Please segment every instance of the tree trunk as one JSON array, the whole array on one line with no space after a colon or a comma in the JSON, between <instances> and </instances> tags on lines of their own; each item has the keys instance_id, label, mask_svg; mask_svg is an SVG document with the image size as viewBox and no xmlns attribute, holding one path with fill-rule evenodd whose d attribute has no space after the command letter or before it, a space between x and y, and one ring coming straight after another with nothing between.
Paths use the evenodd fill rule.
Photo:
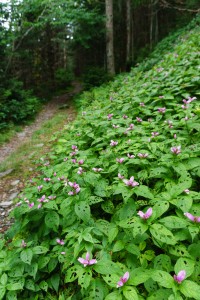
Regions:
<instances>
[{"instance_id":1,"label":"tree trunk","mask_svg":"<svg viewBox=\"0 0 200 300\"><path fill-rule=\"evenodd\" d=\"M106 16L106 44L107 62L107 70L110 75L115 75L114 53L114 45L113 26L113 0L105 0Z\"/></svg>"},{"instance_id":2,"label":"tree trunk","mask_svg":"<svg viewBox=\"0 0 200 300\"><path fill-rule=\"evenodd\" d=\"M126 0L126 34L127 38L126 43L126 68L128 72L130 69L132 59L131 54L132 54L131 51L131 0Z\"/></svg>"}]
</instances>

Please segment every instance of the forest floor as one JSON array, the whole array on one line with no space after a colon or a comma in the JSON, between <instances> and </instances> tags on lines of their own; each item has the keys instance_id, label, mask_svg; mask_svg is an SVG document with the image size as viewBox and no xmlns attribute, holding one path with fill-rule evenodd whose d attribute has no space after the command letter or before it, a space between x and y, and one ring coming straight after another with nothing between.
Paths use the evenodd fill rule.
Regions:
<instances>
[{"instance_id":1,"label":"forest floor","mask_svg":"<svg viewBox=\"0 0 200 300\"><path fill-rule=\"evenodd\" d=\"M0 233L4 233L9 227L12 221L8 216L14 205L13 201L22 190L28 178L33 177L36 173L34 166L33 161L39 159L51 148L52 141L50 142L51 137L54 133L59 131L68 123L74 120L76 116L76 112L71 100L76 95L81 92L82 88L81 84L78 82L74 82L72 91L63 95L54 97L44 107L36 117L33 123L24 127L21 132L17 133L9 142L0 147L0 166L2 163L3 169L0 173ZM48 124L52 122L53 124Z\"/></svg>"}]
</instances>

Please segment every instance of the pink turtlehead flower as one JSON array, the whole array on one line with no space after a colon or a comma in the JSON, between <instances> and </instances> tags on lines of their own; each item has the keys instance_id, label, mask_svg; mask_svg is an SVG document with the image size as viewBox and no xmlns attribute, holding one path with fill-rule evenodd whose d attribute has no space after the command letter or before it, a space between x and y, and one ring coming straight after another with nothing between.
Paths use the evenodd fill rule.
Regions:
<instances>
[{"instance_id":1,"label":"pink turtlehead flower","mask_svg":"<svg viewBox=\"0 0 200 300\"><path fill-rule=\"evenodd\" d=\"M122 181L128 186L134 187L139 185L139 183L135 181L133 175L129 180L125 179Z\"/></svg>"},{"instance_id":2,"label":"pink turtlehead flower","mask_svg":"<svg viewBox=\"0 0 200 300\"><path fill-rule=\"evenodd\" d=\"M116 158L116 161L121 164L124 162L124 158Z\"/></svg>"},{"instance_id":3,"label":"pink turtlehead flower","mask_svg":"<svg viewBox=\"0 0 200 300\"><path fill-rule=\"evenodd\" d=\"M137 117L136 118L137 122L142 122L143 120L141 118Z\"/></svg>"},{"instance_id":4,"label":"pink turtlehead flower","mask_svg":"<svg viewBox=\"0 0 200 300\"><path fill-rule=\"evenodd\" d=\"M120 127L119 125L114 125L113 123L112 127L116 129Z\"/></svg>"},{"instance_id":5,"label":"pink turtlehead flower","mask_svg":"<svg viewBox=\"0 0 200 300\"><path fill-rule=\"evenodd\" d=\"M15 206L17 207L21 205L22 203L20 200L18 203L17 202Z\"/></svg>"},{"instance_id":6,"label":"pink turtlehead flower","mask_svg":"<svg viewBox=\"0 0 200 300\"><path fill-rule=\"evenodd\" d=\"M97 260L95 259L91 259L90 261L89 257L90 259L90 255L88 251L86 254L86 258L85 259L80 257L78 259L79 262L84 265L84 267L98 263L97 262Z\"/></svg>"},{"instance_id":7,"label":"pink turtlehead flower","mask_svg":"<svg viewBox=\"0 0 200 300\"><path fill-rule=\"evenodd\" d=\"M143 107L146 105L142 102L140 102L140 106Z\"/></svg>"},{"instance_id":8,"label":"pink turtlehead flower","mask_svg":"<svg viewBox=\"0 0 200 300\"><path fill-rule=\"evenodd\" d=\"M47 197L49 198L48 199L52 200L56 199L56 196L51 195Z\"/></svg>"},{"instance_id":9,"label":"pink turtlehead flower","mask_svg":"<svg viewBox=\"0 0 200 300\"><path fill-rule=\"evenodd\" d=\"M180 154L181 152L181 146L176 146L178 147L171 147L171 152L176 155Z\"/></svg>"},{"instance_id":10,"label":"pink turtlehead flower","mask_svg":"<svg viewBox=\"0 0 200 300\"><path fill-rule=\"evenodd\" d=\"M64 178L66 177L62 176L57 178L59 179L57 180L62 181L66 179Z\"/></svg>"},{"instance_id":11,"label":"pink turtlehead flower","mask_svg":"<svg viewBox=\"0 0 200 300\"><path fill-rule=\"evenodd\" d=\"M132 123L130 124L128 129L130 130L134 129L134 124Z\"/></svg>"},{"instance_id":12,"label":"pink turtlehead flower","mask_svg":"<svg viewBox=\"0 0 200 300\"><path fill-rule=\"evenodd\" d=\"M123 118L126 119L129 117L127 115L123 115Z\"/></svg>"},{"instance_id":13,"label":"pink turtlehead flower","mask_svg":"<svg viewBox=\"0 0 200 300\"><path fill-rule=\"evenodd\" d=\"M71 163L75 163L74 164L78 161L75 159L70 160L73 162Z\"/></svg>"},{"instance_id":14,"label":"pink turtlehead flower","mask_svg":"<svg viewBox=\"0 0 200 300\"><path fill-rule=\"evenodd\" d=\"M42 196L42 197L38 199L38 202L42 203L43 202L48 202L48 200L47 200L45 195Z\"/></svg>"},{"instance_id":15,"label":"pink turtlehead flower","mask_svg":"<svg viewBox=\"0 0 200 300\"><path fill-rule=\"evenodd\" d=\"M23 248L27 246L27 245L25 241L23 240L22 239L21 246Z\"/></svg>"},{"instance_id":16,"label":"pink turtlehead flower","mask_svg":"<svg viewBox=\"0 0 200 300\"><path fill-rule=\"evenodd\" d=\"M190 191L189 189L185 189L184 191L187 195L188 193L189 195Z\"/></svg>"},{"instance_id":17,"label":"pink turtlehead flower","mask_svg":"<svg viewBox=\"0 0 200 300\"><path fill-rule=\"evenodd\" d=\"M78 160L78 164L80 165L84 164L84 160L82 158L79 162Z\"/></svg>"},{"instance_id":18,"label":"pink turtlehead flower","mask_svg":"<svg viewBox=\"0 0 200 300\"><path fill-rule=\"evenodd\" d=\"M183 214L185 215L185 216L192 221L198 223L200 223L200 216L195 216L187 212Z\"/></svg>"},{"instance_id":19,"label":"pink turtlehead flower","mask_svg":"<svg viewBox=\"0 0 200 300\"><path fill-rule=\"evenodd\" d=\"M95 172L100 172L104 170L101 168L93 168L91 169Z\"/></svg>"},{"instance_id":20,"label":"pink turtlehead flower","mask_svg":"<svg viewBox=\"0 0 200 300\"><path fill-rule=\"evenodd\" d=\"M187 109L190 107L186 105L181 105L181 108L186 110Z\"/></svg>"},{"instance_id":21,"label":"pink turtlehead flower","mask_svg":"<svg viewBox=\"0 0 200 300\"><path fill-rule=\"evenodd\" d=\"M178 274L173 276L174 280L179 284L185 279L186 275L186 271L185 270L181 270Z\"/></svg>"},{"instance_id":22,"label":"pink turtlehead flower","mask_svg":"<svg viewBox=\"0 0 200 300\"><path fill-rule=\"evenodd\" d=\"M86 114L86 112L84 110L82 113L82 116L85 116Z\"/></svg>"},{"instance_id":23,"label":"pink turtlehead flower","mask_svg":"<svg viewBox=\"0 0 200 300\"><path fill-rule=\"evenodd\" d=\"M78 151L78 147L75 145L73 145L71 146L72 150Z\"/></svg>"},{"instance_id":24,"label":"pink turtlehead flower","mask_svg":"<svg viewBox=\"0 0 200 300\"><path fill-rule=\"evenodd\" d=\"M143 153L145 154L141 153L138 153L138 157L141 158L147 158L148 157L148 153Z\"/></svg>"},{"instance_id":25,"label":"pink turtlehead flower","mask_svg":"<svg viewBox=\"0 0 200 300\"><path fill-rule=\"evenodd\" d=\"M151 207L145 212L147 213L141 212L143 211L138 211L137 216L138 214L141 218L146 220L146 219L150 218L153 212L152 208Z\"/></svg>"},{"instance_id":26,"label":"pink turtlehead flower","mask_svg":"<svg viewBox=\"0 0 200 300\"><path fill-rule=\"evenodd\" d=\"M74 183L72 182L68 182L69 186L73 188L73 190L69 192L68 191L68 195L74 195L79 193L81 189L80 190L80 186L75 182Z\"/></svg>"},{"instance_id":27,"label":"pink turtlehead flower","mask_svg":"<svg viewBox=\"0 0 200 300\"><path fill-rule=\"evenodd\" d=\"M158 97L161 99L163 99L165 97L161 95L161 96Z\"/></svg>"},{"instance_id":28,"label":"pink turtlehead flower","mask_svg":"<svg viewBox=\"0 0 200 300\"><path fill-rule=\"evenodd\" d=\"M51 178L44 178L43 180L46 182L50 182L51 180Z\"/></svg>"},{"instance_id":29,"label":"pink turtlehead flower","mask_svg":"<svg viewBox=\"0 0 200 300\"><path fill-rule=\"evenodd\" d=\"M40 209L42 207L42 203L38 204L37 208Z\"/></svg>"},{"instance_id":30,"label":"pink turtlehead flower","mask_svg":"<svg viewBox=\"0 0 200 300\"><path fill-rule=\"evenodd\" d=\"M107 116L108 120L111 120L113 116L113 114L108 114Z\"/></svg>"},{"instance_id":31,"label":"pink turtlehead flower","mask_svg":"<svg viewBox=\"0 0 200 300\"><path fill-rule=\"evenodd\" d=\"M56 242L61 245L64 245L65 244L64 240L58 239L56 239Z\"/></svg>"},{"instance_id":32,"label":"pink turtlehead flower","mask_svg":"<svg viewBox=\"0 0 200 300\"><path fill-rule=\"evenodd\" d=\"M158 108L158 112L162 113L163 115L166 111L166 108L164 107L160 108Z\"/></svg>"},{"instance_id":33,"label":"pink turtlehead flower","mask_svg":"<svg viewBox=\"0 0 200 300\"><path fill-rule=\"evenodd\" d=\"M175 140L177 137L177 135L175 133L174 136L173 136Z\"/></svg>"},{"instance_id":34,"label":"pink turtlehead flower","mask_svg":"<svg viewBox=\"0 0 200 300\"><path fill-rule=\"evenodd\" d=\"M117 288L121 287L128 281L129 277L129 272L127 272L121 277L120 278L120 279L117 284Z\"/></svg>"},{"instance_id":35,"label":"pink turtlehead flower","mask_svg":"<svg viewBox=\"0 0 200 300\"><path fill-rule=\"evenodd\" d=\"M70 157L71 155L72 157L76 155L77 153L77 151L74 151L70 153Z\"/></svg>"},{"instance_id":36,"label":"pink turtlehead flower","mask_svg":"<svg viewBox=\"0 0 200 300\"><path fill-rule=\"evenodd\" d=\"M30 203L28 203L28 205L31 209L34 205L34 202Z\"/></svg>"},{"instance_id":37,"label":"pink turtlehead flower","mask_svg":"<svg viewBox=\"0 0 200 300\"><path fill-rule=\"evenodd\" d=\"M119 143L116 141L115 141L111 140L110 145L111 146L115 146Z\"/></svg>"},{"instance_id":38,"label":"pink turtlehead flower","mask_svg":"<svg viewBox=\"0 0 200 300\"><path fill-rule=\"evenodd\" d=\"M43 187L43 185L39 185L41 186L37 186L38 191L40 192Z\"/></svg>"},{"instance_id":39,"label":"pink turtlehead flower","mask_svg":"<svg viewBox=\"0 0 200 300\"><path fill-rule=\"evenodd\" d=\"M132 155L128 153L127 156L127 157L131 159L135 158L135 155Z\"/></svg>"},{"instance_id":40,"label":"pink turtlehead flower","mask_svg":"<svg viewBox=\"0 0 200 300\"><path fill-rule=\"evenodd\" d=\"M155 137L159 135L159 133L157 132L153 132L151 133L152 137Z\"/></svg>"},{"instance_id":41,"label":"pink turtlehead flower","mask_svg":"<svg viewBox=\"0 0 200 300\"><path fill-rule=\"evenodd\" d=\"M63 159L64 162L68 160L67 156L66 158Z\"/></svg>"},{"instance_id":42,"label":"pink turtlehead flower","mask_svg":"<svg viewBox=\"0 0 200 300\"><path fill-rule=\"evenodd\" d=\"M124 179L124 176L119 173L118 174L118 178L120 179Z\"/></svg>"},{"instance_id":43,"label":"pink turtlehead flower","mask_svg":"<svg viewBox=\"0 0 200 300\"><path fill-rule=\"evenodd\" d=\"M78 172L77 170L77 174L81 175L84 171L82 167L79 167Z\"/></svg>"}]
</instances>

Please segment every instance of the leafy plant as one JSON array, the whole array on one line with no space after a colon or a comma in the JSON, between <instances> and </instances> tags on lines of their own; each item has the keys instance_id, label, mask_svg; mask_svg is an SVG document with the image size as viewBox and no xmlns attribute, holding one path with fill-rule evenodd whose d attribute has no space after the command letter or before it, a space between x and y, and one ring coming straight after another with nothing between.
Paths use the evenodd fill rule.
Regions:
<instances>
[{"instance_id":1,"label":"leafy plant","mask_svg":"<svg viewBox=\"0 0 200 300\"><path fill-rule=\"evenodd\" d=\"M145 70L145 64L138 67L129 74L118 76L111 84L91 90L93 102L88 106L90 92L83 94L81 100L81 111L75 122L66 128L56 141L55 147L47 156L39 161L40 176L31 179L12 213L15 223L1 241L0 264L0 299L52 299L79 300L146 299L151 300L200 299L199 279L200 275L199 252L200 195L199 184L199 117L197 100L199 96L198 74L199 56L199 27L193 27L178 39L169 53L158 55L163 59L149 70Z\"/></svg>"}]
</instances>

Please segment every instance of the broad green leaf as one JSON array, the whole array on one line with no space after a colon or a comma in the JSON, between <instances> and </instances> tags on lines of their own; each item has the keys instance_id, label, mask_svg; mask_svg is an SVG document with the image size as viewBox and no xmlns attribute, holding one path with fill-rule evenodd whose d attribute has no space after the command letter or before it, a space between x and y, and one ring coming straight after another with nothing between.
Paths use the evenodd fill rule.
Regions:
<instances>
[{"instance_id":1,"label":"broad green leaf","mask_svg":"<svg viewBox=\"0 0 200 300\"><path fill-rule=\"evenodd\" d=\"M67 269L66 273L65 280L66 283L75 281L78 277L78 271L80 271L82 267L76 266L74 266L72 267L68 269Z\"/></svg>"},{"instance_id":2,"label":"broad green leaf","mask_svg":"<svg viewBox=\"0 0 200 300\"><path fill-rule=\"evenodd\" d=\"M27 248L28 249L24 249L20 254L20 257L23 262L27 264L31 264L32 259L33 255L33 254L32 250Z\"/></svg>"},{"instance_id":3,"label":"broad green leaf","mask_svg":"<svg viewBox=\"0 0 200 300\"><path fill-rule=\"evenodd\" d=\"M4 287L7 283L8 277L6 273L3 273L3 274L0 279L0 282Z\"/></svg>"},{"instance_id":4,"label":"broad green leaf","mask_svg":"<svg viewBox=\"0 0 200 300\"><path fill-rule=\"evenodd\" d=\"M193 201L191 197L189 196L191 195L185 195L187 196L182 195L184 196L180 196L174 199L170 200L170 203L174 205L180 209L184 213L189 211L192 206Z\"/></svg>"},{"instance_id":5,"label":"broad green leaf","mask_svg":"<svg viewBox=\"0 0 200 300\"><path fill-rule=\"evenodd\" d=\"M102 209L106 212L110 214L113 214L115 210L113 202L109 200L105 201L101 204Z\"/></svg>"},{"instance_id":6,"label":"broad green leaf","mask_svg":"<svg viewBox=\"0 0 200 300\"><path fill-rule=\"evenodd\" d=\"M157 240L163 243L170 244L168 245L172 245L176 244L176 240L174 236L167 228L160 224L154 224L150 226L150 231L153 237Z\"/></svg>"},{"instance_id":7,"label":"broad green leaf","mask_svg":"<svg viewBox=\"0 0 200 300\"><path fill-rule=\"evenodd\" d=\"M33 250L33 254L46 254L44 253L48 252L48 248L47 248L43 246L35 246L34 248L33 246L32 252Z\"/></svg>"},{"instance_id":8,"label":"broad green leaf","mask_svg":"<svg viewBox=\"0 0 200 300\"><path fill-rule=\"evenodd\" d=\"M97 264L94 265L93 268L97 273L105 275L117 273L121 271L117 264L116 264L110 260L104 259L103 259L99 261L98 260Z\"/></svg>"},{"instance_id":9,"label":"broad green leaf","mask_svg":"<svg viewBox=\"0 0 200 300\"><path fill-rule=\"evenodd\" d=\"M122 296L121 295L119 292L120 291L115 291L111 293L106 296L105 300L122 300Z\"/></svg>"},{"instance_id":10,"label":"broad green leaf","mask_svg":"<svg viewBox=\"0 0 200 300\"><path fill-rule=\"evenodd\" d=\"M120 276L119 276L115 274L110 274L103 276L104 281L110 286L114 288L118 287L117 286L118 281L120 280Z\"/></svg>"},{"instance_id":11,"label":"broad green leaf","mask_svg":"<svg viewBox=\"0 0 200 300\"><path fill-rule=\"evenodd\" d=\"M123 287L123 293L124 297L128 300L136 300L140 299L138 297L138 295L134 287L128 286L127 285Z\"/></svg>"},{"instance_id":12,"label":"broad green leaf","mask_svg":"<svg viewBox=\"0 0 200 300\"><path fill-rule=\"evenodd\" d=\"M29 290L35 291L35 285L33 280L29 279L27 279L25 283L25 287Z\"/></svg>"},{"instance_id":13,"label":"broad green leaf","mask_svg":"<svg viewBox=\"0 0 200 300\"><path fill-rule=\"evenodd\" d=\"M91 282L91 283L86 292L88 296L88 300L104 300L106 295L108 291L107 288L102 280L98 278L94 279L96 280L92 279Z\"/></svg>"},{"instance_id":14,"label":"broad green leaf","mask_svg":"<svg viewBox=\"0 0 200 300\"><path fill-rule=\"evenodd\" d=\"M154 211L156 216L154 217L158 218L162 215L168 210L169 206L169 202L161 200L160 198L153 207L153 213Z\"/></svg>"},{"instance_id":15,"label":"broad green leaf","mask_svg":"<svg viewBox=\"0 0 200 300\"><path fill-rule=\"evenodd\" d=\"M169 300L169 296L171 295L171 291L169 290L163 289L159 289L152 294L152 295L147 298L147 300Z\"/></svg>"},{"instance_id":16,"label":"broad green leaf","mask_svg":"<svg viewBox=\"0 0 200 300\"><path fill-rule=\"evenodd\" d=\"M59 216L55 211L51 211L47 213L45 217L45 222L46 226L54 230L55 231L59 230L58 229L59 223Z\"/></svg>"},{"instance_id":17,"label":"broad green leaf","mask_svg":"<svg viewBox=\"0 0 200 300\"><path fill-rule=\"evenodd\" d=\"M185 280L180 284L179 289L184 296L197 300L200 300L200 285L192 281L188 280Z\"/></svg>"},{"instance_id":18,"label":"broad green leaf","mask_svg":"<svg viewBox=\"0 0 200 300\"><path fill-rule=\"evenodd\" d=\"M154 260L154 269L156 269L165 271L170 272L172 269L171 260L169 256L164 254L159 254L161 255L156 256Z\"/></svg>"},{"instance_id":19,"label":"broad green leaf","mask_svg":"<svg viewBox=\"0 0 200 300\"><path fill-rule=\"evenodd\" d=\"M60 275L58 274L53 274L53 275L50 280L52 285L52 286L57 293L58 291L60 280Z\"/></svg>"},{"instance_id":20,"label":"broad green leaf","mask_svg":"<svg viewBox=\"0 0 200 300\"><path fill-rule=\"evenodd\" d=\"M143 220L138 219L138 220L135 224L132 230L133 236L134 237L135 237L139 234L142 235L144 233L148 230L148 225L143 222L141 221Z\"/></svg>"},{"instance_id":21,"label":"broad green leaf","mask_svg":"<svg viewBox=\"0 0 200 300\"><path fill-rule=\"evenodd\" d=\"M58 263L58 259L56 258L51 258L48 264L48 270L50 274L56 267Z\"/></svg>"},{"instance_id":22,"label":"broad green leaf","mask_svg":"<svg viewBox=\"0 0 200 300\"><path fill-rule=\"evenodd\" d=\"M134 190L137 195L140 196L141 196L148 199L153 199L154 197L154 195L153 195L148 187L144 185L140 185L137 187L138 188Z\"/></svg>"},{"instance_id":23,"label":"broad green leaf","mask_svg":"<svg viewBox=\"0 0 200 300\"><path fill-rule=\"evenodd\" d=\"M5 291L6 293L6 288L4 287L0 287L0 300L3 300L4 299Z\"/></svg>"},{"instance_id":24,"label":"broad green leaf","mask_svg":"<svg viewBox=\"0 0 200 300\"><path fill-rule=\"evenodd\" d=\"M17 292L15 291L8 291L7 295L5 296L7 297L6 300L17 300Z\"/></svg>"},{"instance_id":25,"label":"broad green leaf","mask_svg":"<svg viewBox=\"0 0 200 300\"><path fill-rule=\"evenodd\" d=\"M120 250L124 249L125 244L124 243L122 240L117 240L113 247L112 251L115 252L122 251Z\"/></svg>"},{"instance_id":26,"label":"broad green leaf","mask_svg":"<svg viewBox=\"0 0 200 300\"><path fill-rule=\"evenodd\" d=\"M47 292L48 288L48 286L47 282L43 280L43 282L42 280L39 284L39 287L43 290Z\"/></svg>"},{"instance_id":27,"label":"broad green leaf","mask_svg":"<svg viewBox=\"0 0 200 300\"><path fill-rule=\"evenodd\" d=\"M86 268L83 269L83 268L79 270L78 271L78 284L82 286L81 287L84 289L87 289L89 286L92 279L92 271L90 269Z\"/></svg>"},{"instance_id":28,"label":"broad green leaf","mask_svg":"<svg viewBox=\"0 0 200 300\"><path fill-rule=\"evenodd\" d=\"M135 269L131 272L129 280L128 279L128 284L137 286L138 285L139 285L145 282L152 276L153 272L153 270L149 270L141 268L137 268Z\"/></svg>"},{"instance_id":29,"label":"broad green leaf","mask_svg":"<svg viewBox=\"0 0 200 300\"><path fill-rule=\"evenodd\" d=\"M18 278L17 282L11 282L8 284L7 285L7 289L11 291L20 290L22 290L24 286L25 280L24 278Z\"/></svg>"},{"instance_id":30,"label":"broad green leaf","mask_svg":"<svg viewBox=\"0 0 200 300\"><path fill-rule=\"evenodd\" d=\"M184 270L186 271L186 277L189 277L193 273L195 265L195 261L191 259L187 258L182 258L182 257L178 259L174 267L174 268L176 275L179 271Z\"/></svg>"},{"instance_id":31,"label":"broad green leaf","mask_svg":"<svg viewBox=\"0 0 200 300\"><path fill-rule=\"evenodd\" d=\"M108 238L109 243L112 243L115 239L118 233L118 227L114 224L111 223L109 227Z\"/></svg>"},{"instance_id":32,"label":"broad green leaf","mask_svg":"<svg viewBox=\"0 0 200 300\"><path fill-rule=\"evenodd\" d=\"M136 217L131 217L133 218L123 220L118 223L119 226L123 228L128 228L126 229L131 228L132 228L137 224L138 220L138 218Z\"/></svg>"},{"instance_id":33,"label":"broad green leaf","mask_svg":"<svg viewBox=\"0 0 200 300\"><path fill-rule=\"evenodd\" d=\"M164 271L160 270L156 270L153 272L152 279L155 281L161 286L167 288L172 288L174 285L174 280L172 276L168 273Z\"/></svg>"},{"instance_id":34,"label":"broad green leaf","mask_svg":"<svg viewBox=\"0 0 200 300\"><path fill-rule=\"evenodd\" d=\"M183 228L187 227L188 223L185 219L177 217L178 216L170 216L163 218L160 220L160 224L161 223L167 227L167 228L174 229Z\"/></svg>"},{"instance_id":35,"label":"broad green leaf","mask_svg":"<svg viewBox=\"0 0 200 300\"><path fill-rule=\"evenodd\" d=\"M30 265L26 266L25 271L31 276L35 279L38 269L38 264L35 262L31 263Z\"/></svg>"},{"instance_id":36,"label":"broad green leaf","mask_svg":"<svg viewBox=\"0 0 200 300\"><path fill-rule=\"evenodd\" d=\"M77 216L85 222L88 222L90 218L90 208L86 201L82 201L75 204L75 212Z\"/></svg>"}]
</instances>

